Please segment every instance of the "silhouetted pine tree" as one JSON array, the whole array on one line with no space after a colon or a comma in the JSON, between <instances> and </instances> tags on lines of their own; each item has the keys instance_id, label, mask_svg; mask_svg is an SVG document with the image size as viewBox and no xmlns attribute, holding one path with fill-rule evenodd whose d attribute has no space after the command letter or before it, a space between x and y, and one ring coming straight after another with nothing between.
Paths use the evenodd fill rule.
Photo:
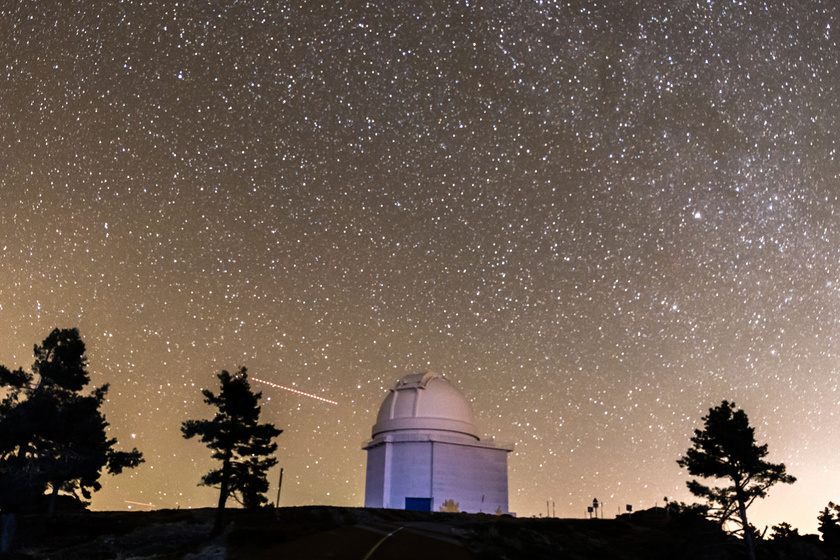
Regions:
<instances>
[{"instance_id":1,"label":"silhouetted pine tree","mask_svg":"<svg viewBox=\"0 0 840 560\"><path fill-rule=\"evenodd\" d=\"M830 501L827 506L822 510L818 516L818 531L821 533L823 542L834 549L840 547L840 506Z\"/></svg>"},{"instance_id":2,"label":"silhouetted pine tree","mask_svg":"<svg viewBox=\"0 0 840 560\"><path fill-rule=\"evenodd\" d=\"M242 367L234 376L224 369L218 376L220 383L220 391L218 395L207 389L202 390L206 403L218 409L212 420L187 420L182 425L182 434L188 439L197 436L212 452L211 457L220 461L222 465L203 476L200 485L218 487L220 491L216 518L213 533L218 534L223 526L223 511L228 497L233 494L247 508L259 507L267 501L263 494L268 490L267 471L278 462L272 455L278 447L272 440L283 432L270 424L259 424L260 407L258 403L262 393L252 393L248 380L246 368Z\"/></svg>"},{"instance_id":3,"label":"silhouetted pine tree","mask_svg":"<svg viewBox=\"0 0 840 560\"><path fill-rule=\"evenodd\" d=\"M755 560L754 537L747 519L746 509L757 499L765 497L768 489L776 483L793 483L796 479L787 473L784 463L775 464L765 461L768 452L766 444L760 446L755 443L754 431L745 412L735 408L735 404L724 401L717 407L713 407L703 419L704 430L695 430L695 436L691 440L693 445L678 462L690 475L727 481L727 485L720 487L704 485L693 479L687 483L689 490L696 496L706 499L722 525L728 521L734 521L741 527L740 531L746 543L750 560Z\"/></svg>"},{"instance_id":4,"label":"silhouetted pine tree","mask_svg":"<svg viewBox=\"0 0 840 560\"><path fill-rule=\"evenodd\" d=\"M31 507L49 488L48 515L53 515L59 492L80 493L87 501L100 487L99 478L104 467L109 473L118 474L125 468L133 468L143 462L142 454L134 448L131 452L114 451L117 439L107 437L106 429L108 425L100 409L108 390L107 383L88 394L81 393L90 382L84 344L77 329L54 329L42 344L34 347L35 362L32 375L20 369L13 372L0 365L0 385L6 389L6 395L0 404L0 508L5 513L16 513L26 506Z\"/></svg>"}]
</instances>

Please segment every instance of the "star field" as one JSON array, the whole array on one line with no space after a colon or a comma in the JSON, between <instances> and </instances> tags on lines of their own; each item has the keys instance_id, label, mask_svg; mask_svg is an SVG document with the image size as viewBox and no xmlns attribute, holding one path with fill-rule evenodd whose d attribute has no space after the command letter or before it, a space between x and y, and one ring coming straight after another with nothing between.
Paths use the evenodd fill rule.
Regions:
<instances>
[{"instance_id":1,"label":"star field","mask_svg":"<svg viewBox=\"0 0 840 560\"><path fill-rule=\"evenodd\" d=\"M511 511L544 516L546 500L555 502L558 516L578 517L596 496L609 516L628 503L641 510L668 499L690 500L678 459L708 408L727 398L745 409L774 460L799 479L751 508L758 528L785 521L813 533L819 509L840 498L834 444L840 431L838 376L840 352L840 102L838 98L840 6L827 0L658 2L269 2L154 2L98 3L31 1L0 9L0 232L0 364L30 367L31 349L55 327L78 327L86 343L94 383L112 383L105 414L123 448L139 447L148 462L129 474L105 479L93 507L124 510L130 500L164 508L213 506L215 491L195 486L212 464L206 447L181 439L180 422L211 415L200 394L220 370L246 366L252 376L338 402L337 406L255 383L264 396L263 418L281 428L279 460L285 471L282 504L362 505L364 498L364 443L386 390L407 372L442 371L470 398L485 434L516 446L509 460Z\"/></svg>"}]
</instances>

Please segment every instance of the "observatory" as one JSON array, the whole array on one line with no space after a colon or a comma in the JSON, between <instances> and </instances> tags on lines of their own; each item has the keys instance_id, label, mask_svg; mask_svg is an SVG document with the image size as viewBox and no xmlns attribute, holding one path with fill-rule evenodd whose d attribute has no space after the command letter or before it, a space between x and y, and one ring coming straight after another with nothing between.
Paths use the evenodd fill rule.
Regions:
<instances>
[{"instance_id":1,"label":"observatory","mask_svg":"<svg viewBox=\"0 0 840 560\"><path fill-rule=\"evenodd\" d=\"M429 372L408 375L399 380L384 399L372 430L372 439L363 446L367 453L365 507L438 511L449 509L465 512L508 513L507 454L513 450L480 439L471 406L459 390L440 374Z\"/></svg>"}]
</instances>

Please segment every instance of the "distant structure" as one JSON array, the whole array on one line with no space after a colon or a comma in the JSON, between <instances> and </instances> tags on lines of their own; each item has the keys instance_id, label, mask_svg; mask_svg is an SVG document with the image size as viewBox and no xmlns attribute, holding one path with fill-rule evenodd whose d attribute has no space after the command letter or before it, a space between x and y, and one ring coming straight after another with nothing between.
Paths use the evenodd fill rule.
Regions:
<instances>
[{"instance_id":1,"label":"distant structure","mask_svg":"<svg viewBox=\"0 0 840 560\"><path fill-rule=\"evenodd\" d=\"M513 449L480 440L471 406L459 390L440 374L429 372L408 375L399 380L384 399L372 430L372 439L362 447L367 451L365 507L436 511L450 511L496 513L508 513L507 455Z\"/></svg>"}]
</instances>

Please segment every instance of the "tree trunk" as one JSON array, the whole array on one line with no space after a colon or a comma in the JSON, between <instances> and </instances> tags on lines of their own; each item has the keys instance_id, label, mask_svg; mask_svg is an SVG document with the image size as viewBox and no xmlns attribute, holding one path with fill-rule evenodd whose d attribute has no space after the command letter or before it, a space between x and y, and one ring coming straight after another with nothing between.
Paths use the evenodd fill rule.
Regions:
<instances>
[{"instance_id":1,"label":"tree trunk","mask_svg":"<svg viewBox=\"0 0 840 560\"><path fill-rule=\"evenodd\" d=\"M747 548L748 558L750 560L756 560L752 530L747 520L745 500L743 496L740 488L736 488L736 494L738 503L739 513L741 520L744 533L744 537Z\"/></svg>"},{"instance_id":2,"label":"tree trunk","mask_svg":"<svg viewBox=\"0 0 840 560\"><path fill-rule=\"evenodd\" d=\"M10 513L8 514L2 514L2 529L0 529L0 553L8 553L11 551L16 530L17 513Z\"/></svg>"},{"instance_id":3,"label":"tree trunk","mask_svg":"<svg viewBox=\"0 0 840 560\"><path fill-rule=\"evenodd\" d=\"M61 485L60 483L53 483L52 490L49 501L47 515L50 519L54 517L56 506L59 489Z\"/></svg>"},{"instance_id":4,"label":"tree trunk","mask_svg":"<svg viewBox=\"0 0 840 560\"><path fill-rule=\"evenodd\" d=\"M232 450L228 450L223 461L221 485L219 499L215 521L211 536L218 536L222 532L224 525L223 521L225 504L229 493L229 481L231 468Z\"/></svg>"}]
</instances>

